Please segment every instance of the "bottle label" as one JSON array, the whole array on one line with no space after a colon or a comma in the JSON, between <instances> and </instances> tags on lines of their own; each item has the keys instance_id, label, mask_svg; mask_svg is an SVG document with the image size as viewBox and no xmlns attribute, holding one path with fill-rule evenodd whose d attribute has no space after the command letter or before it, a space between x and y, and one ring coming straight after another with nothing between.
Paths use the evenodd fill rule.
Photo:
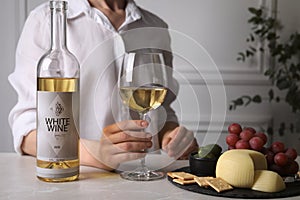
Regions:
<instances>
[{"instance_id":1,"label":"bottle label","mask_svg":"<svg viewBox=\"0 0 300 200\"><path fill-rule=\"evenodd\" d=\"M74 92L54 92L38 91L37 116L37 159L45 161L54 162L78 159L78 142L79 138L78 131L78 127L75 125L78 118L73 116L73 108L73 98Z\"/></svg>"}]
</instances>

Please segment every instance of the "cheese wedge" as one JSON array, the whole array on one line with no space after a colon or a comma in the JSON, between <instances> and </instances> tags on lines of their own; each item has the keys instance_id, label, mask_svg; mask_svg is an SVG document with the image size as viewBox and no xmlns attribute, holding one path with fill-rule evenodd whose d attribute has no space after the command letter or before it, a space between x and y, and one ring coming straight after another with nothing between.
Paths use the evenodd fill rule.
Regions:
<instances>
[{"instance_id":1,"label":"cheese wedge","mask_svg":"<svg viewBox=\"0 0 300 200\"><path fill-rule=\"evenodd\" d=\"M255 170L267 170L267 164L266 159L263 154L253 150L233 149L234 150L229 150L223 153L219 158L216 167L216 176L221 178L231 185L235 187L244 188L251 188L254 182L254 174Z\"/></svg>"},{"instance_id":2,"label":"cheese wedge","mask_svg":"<svg viewBox=\"0 0 300 200\"><path fill-rule=\"evenodd\" d=\"M278 192L284 190L286 187L282 177L275 172L266 170L256 170L254 176L254 183L251 189L263 192Z\"/></svg>"}]
</instances>

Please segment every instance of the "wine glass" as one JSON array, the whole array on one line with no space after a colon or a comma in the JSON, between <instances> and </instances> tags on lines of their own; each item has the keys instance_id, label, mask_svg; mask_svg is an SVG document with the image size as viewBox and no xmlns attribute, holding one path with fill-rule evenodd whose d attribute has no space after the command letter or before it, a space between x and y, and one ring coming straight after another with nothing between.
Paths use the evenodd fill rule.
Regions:
<instances>
[{"instance_id":1,"label":"wine glass","mask_svg":"<svg viewBox=\"0 0 300 200\"><path fill-rule=\"evenodd\" d=\"M121 99L124 105L128 106L131 111L137 112L141 120L146 120L151 123L151 120L147 114L151 110L157 109L164 101L167 93L167 68L164 63L163 53L156 53L140 51L125 53L122 66L119 75L118 86ZM164 173L152 171L147 168L145 164L145 158L141 158L141 166L132 171L125 171L121 173L121 177L128 180L145 181L160 179L164 177Z\"/></svg>"}]
</instances>

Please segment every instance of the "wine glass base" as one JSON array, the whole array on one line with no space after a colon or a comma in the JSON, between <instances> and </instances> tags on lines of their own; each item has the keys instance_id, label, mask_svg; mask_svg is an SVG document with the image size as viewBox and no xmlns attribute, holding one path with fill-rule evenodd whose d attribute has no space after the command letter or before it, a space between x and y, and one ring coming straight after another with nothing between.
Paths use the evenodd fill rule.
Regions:
<instances>
[{"instance_id":1,"label":"wine glass base","mask_svg":"<svg viewBox=\"0 0 300 200\"><path fill-rule=\"evenodd\" d=\"M126 172L122 172L120 175L123 179L125 179L133 181L149 181L161 179L165 177L165 174L162 172L146 171L130 171Z\"/></svg>"}]
</instances>

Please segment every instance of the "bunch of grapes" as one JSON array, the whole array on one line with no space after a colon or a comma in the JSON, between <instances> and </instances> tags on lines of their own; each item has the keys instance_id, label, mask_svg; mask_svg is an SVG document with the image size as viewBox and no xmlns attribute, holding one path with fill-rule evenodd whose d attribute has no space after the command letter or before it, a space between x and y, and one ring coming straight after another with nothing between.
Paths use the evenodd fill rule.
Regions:
<instances>
[{"instance_id":1,"label":"bunch of grapes","mask_svg":"<svg viewBox=\"0 0 300 200\"><path fill-rule=\"evenodd\" d=\"M262 151L264 146L267 141L267 135L261 132L256 132L255 128L250 127L246 127L242 129L241 125L236 123L232 123L228 128L229 133L226 138L226 143L228 144L228 148L231 149L250 149L258 151Z\"/></svg>"},{"instance_id":2,"label":"bunch of grapes","mask_svg":"<svg viewBox=\"0 0 300 200\"><path fill-rule=\"evenodd\" d=\"M278 142L273 142L271 146L270 147L265 149L264 153L266 157L268 165L269 170L275 171L276 172L282 176L286 176L295 174L297 173L299 169L299 165L298 164L295 160L297 157L297 151L293 148L285 148L285 145L281 142L276 141Z\"/></svg>"},{"instance_id":3,"label":"bunch of grapes","mask_svg":"<svg viewBox=\"0 0 300 200\"><path fill-rule=\"evenodd\" d=\"M250 127L246 127L242 129L241 125L237 123L232 123L228 128L229 133L226 138L226 142L228 145L228 149L249 149L258 151L262 153L266 156L267 161L269 170L275 171L282 176L285 176L297 173L299 169L299 165L295 160L297 157L297 151L293 148L285 148L285 145L281 142L276 142L272 143L270 147L267 148L263 146L267 143L267 137L265 133L261 132L257 132L254 128Z\"/></svg>"}]
</instances>

